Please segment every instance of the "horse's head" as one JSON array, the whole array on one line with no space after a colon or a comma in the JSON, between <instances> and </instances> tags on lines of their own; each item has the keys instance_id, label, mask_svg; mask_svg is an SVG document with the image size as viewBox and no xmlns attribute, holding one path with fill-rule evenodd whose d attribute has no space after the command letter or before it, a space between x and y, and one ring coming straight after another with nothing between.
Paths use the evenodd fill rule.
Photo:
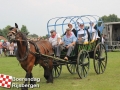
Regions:
<instances>
[{"instance_id":1,"label":"horse's head","mask_svg":"<svg viewBox=\"0 0 120 90\"><path fill-rule=\"evenodd\" d=\"M11 41L15 41L16 37L17 32L18 34L18 26L15 22L15 27L12 27L8 29L10 30L7 36L7 38Z\"/></svg>"}]
</instances>

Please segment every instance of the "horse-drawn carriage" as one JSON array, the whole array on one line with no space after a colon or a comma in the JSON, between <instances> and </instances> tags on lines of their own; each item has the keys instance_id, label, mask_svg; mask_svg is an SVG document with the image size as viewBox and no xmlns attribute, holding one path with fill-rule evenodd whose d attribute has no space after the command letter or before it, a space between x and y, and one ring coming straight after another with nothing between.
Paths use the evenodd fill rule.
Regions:
<instances>
[{"instance_id":1,"label":"horse-drawn carriage","mask_svg":"<svg viewBox=\"0 0 120 90\"><path fill-rule=\"evenodd\" d=\"M47 26L48 34L50 34L50 30L53 29L60 33L61 29L63 35L66 27L67 27L68 23L72 23L73 24L75 29L77 30L78 26L79 21L80 22L84 23L86 31L88 27L91 28L89 25L89 24L91 21L92 18L92 22L96 23L96 29L99 34L100 39L93 41L88 41L87 43L81 44L76 44L74 49L71 54L68 61L66 61L62 58L65 56L66 52L63 50L61 55L60 58L58 58L54 57L53 66L54 66L53 71L53 76L55 77L59 77L61 73L62 69L62 65L66 65L68 70L71 74L78 73L79 77L82 78L86 77L88 73L90 65L90 58L94 59L93 60L94 69L97 74L100 74L104 72L106 68L107 62L107 53L105 47L101 42L101 36L103 28L103 22L101 18L95 15L85 15L81 16L75 16L59 17L53 18L48 21ZM88 38L90 38L89 36Z\"/></svg>"},{"instance_id":2,"label":"horse-drawn carriage","mask_svg":"<svg viewBox=\"0 0 120 90\"><path fill-rule=\"evenodd\" d=\"M101 42L101 38L96 40L92 41L91 40L86 43L82 44L76 44L74 50L72 51L68 61L66 61L62 58L65 56L66 52L66 51L63 50L59 59L54 54L52 47L52 46L49 41L45 40L40 40L36 42L34 42L30 40L28 40L26 35L21 32L18 28L18 26L15 22L15 27L12 27L8 30L10 30L7 36L9 40L17 43L17 47L16 56L21 66L26 72L25 78L33 78L32 72L33 66L39 64L43 67L44 71L44 76L47 81L47 83L53 83L53 77L59 77L61 73L62 69L62 65L67 65L68 70L71 74L78 73L79 77L82 78L86 77L88 73L90 65L90 58L94 59L93 60L95 72L98 74L100 74L104 72L106 68L107 62L107 54L106 50L104 46ZM51 27L58 31L62 31L64 34L64 28L66 28L68 23L72 23L75 27L76 31L77 29L77 24L79 21L83 22L88 28L91 18L95 20L92 22L96 23L96 29L99 33L99 37L101 37L102 29L102 21L98 16L94 15L84 15L82 16L77 16L59 17L53 18L48 21L47 25L48 35L50 31L49 31ZM22 90L28 90L28 87L22 87ZM30 81L30 84L35 84L35 81L31 80L33 81ZM26 80L24 84L28 84L28 80L27 82ZM50 22L54 23L55 24L50 24ZM60 22L60 23L57 22L61 21ZM61 22L62 20L62 24ZM54 20L56 21L53 21Z\"/></svg>"}]
</instances>

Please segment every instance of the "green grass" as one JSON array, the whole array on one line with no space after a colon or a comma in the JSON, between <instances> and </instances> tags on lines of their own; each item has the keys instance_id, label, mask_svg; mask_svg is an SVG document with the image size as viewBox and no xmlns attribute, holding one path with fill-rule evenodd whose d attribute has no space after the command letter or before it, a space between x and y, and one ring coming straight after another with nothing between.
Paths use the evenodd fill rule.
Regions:
<instances>
[{"instance_id":1,"label":"green grass","mask_svg":"<svg viewBox=\"0 0 120 90\"><path fill-rule=\"evenodd\" d=\"M79 79L78 75L77 74L71 75L68 71L65 65L64 67L63 65L62 72L59 78L54 79L54 83L52 84L47 84L46 81L43 76L43 68L38 65L34 67L33 72L34 77L36 78L40 78L42 80L38 83L40 86L40 88L28 89L31 90L120 90L120 68L120 52L108 52L108 61L106 70L103 74L97 75L94 70L93 65L93 60L90 61L90 68L89 73L87 77L83 79ZM4 74L13 76L14 77L20 78L24 78L25 74L25 72L21 67L15 57L0 57L0 74ZM8 90L8 89L0 87L0 90ZM21 89L11 88L11 90L19 90ZM24 83L22 82L15 82L18 83Z\"/></svg>"}]
</instances>

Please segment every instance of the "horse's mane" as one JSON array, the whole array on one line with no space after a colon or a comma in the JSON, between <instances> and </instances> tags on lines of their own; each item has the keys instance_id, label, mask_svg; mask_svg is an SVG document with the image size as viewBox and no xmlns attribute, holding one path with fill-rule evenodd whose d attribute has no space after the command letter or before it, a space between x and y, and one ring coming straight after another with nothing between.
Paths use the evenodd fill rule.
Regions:
<instances>
[{"instance_id":1,"label":"horse's mane","mask_svg":"<svg viewBox=\"0 0 120 90\"><path fill-rule=\"evenodd\" d=\"M10 27L9 30L15 29L14 28L14 27Z\"/></svg>"},{"instance_id":2,"label":"horse's mane","mask_svg":"<svg viewBox=\"0 0 120 90\"><path fill-rule=\"evenodd\" d=\"M28 45L27 42L27 38L25 34L21 32L17 32L17 34L19 34L21 38L22 36L23 43L26 47Z\"/></svg>"}]
</instances>

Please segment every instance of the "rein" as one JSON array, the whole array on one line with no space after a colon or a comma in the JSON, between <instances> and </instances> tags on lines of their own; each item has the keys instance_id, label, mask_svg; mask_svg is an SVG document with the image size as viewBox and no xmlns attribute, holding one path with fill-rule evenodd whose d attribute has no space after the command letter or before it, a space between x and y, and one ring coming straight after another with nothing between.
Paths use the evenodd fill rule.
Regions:
<instances>
[{"instance_id":1,"label":"rein","mask_svg":"<svg viewBox=\"0 0 120 90\"><path fill-rule=\"evenodd\" d=\"M17 48L16 54L17 60L21 61L25 61L23 60L27 59L29 52L29 47L27 42L26 49L26 51L24 57L21 58L19 54L18 50ZM15 39L15 41L20 41L29 42L27 41L29 40L25 40ZM16 37L16 35L19 33L14 33ZM25 37L24 34L23 36Z\"/></svg>"}]
</instances>

